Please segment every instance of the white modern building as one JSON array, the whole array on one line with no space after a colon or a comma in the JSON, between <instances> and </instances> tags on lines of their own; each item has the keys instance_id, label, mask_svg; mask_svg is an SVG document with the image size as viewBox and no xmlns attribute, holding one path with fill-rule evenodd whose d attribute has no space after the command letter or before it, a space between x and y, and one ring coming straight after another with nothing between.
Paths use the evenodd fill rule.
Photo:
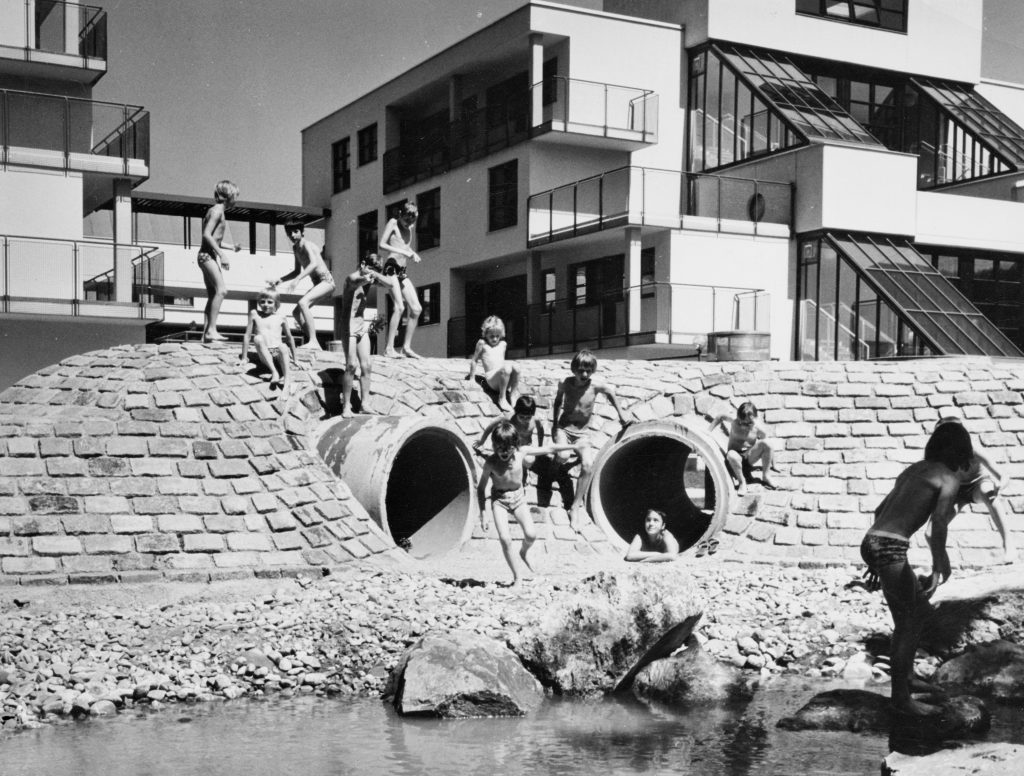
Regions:
<instances>
[{"instance_id":1,"label":"white modern building","mask_svg":"<svg viewBox=\"0 0 1024 776\"><path fill-rule=\"evenodd\" d=\"M409 269L425 307L415 346L424 355L467 355L486 314L504 317L513 353L541 356L588 347L606 355L685 358L708 340L726 356L746 347L782 359L862 359L964 353L1019 356L1024 340L1024 205L1016 200L1024 170L1024 131L1011 115L1024 115L1024 91L982 78L983 0L603 0L558 3L534 0L303 130L303 205L330 210L325 241L332 256L354 257L373 247L393 206L408 198L420 206L416 248L424 260Z\"/></svg>"}]
</instances>

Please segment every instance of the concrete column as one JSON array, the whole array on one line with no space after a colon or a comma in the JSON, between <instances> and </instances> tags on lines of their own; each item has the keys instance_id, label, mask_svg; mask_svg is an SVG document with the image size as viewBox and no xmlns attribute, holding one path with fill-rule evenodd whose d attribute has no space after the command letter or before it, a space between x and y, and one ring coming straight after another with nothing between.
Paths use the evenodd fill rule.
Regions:
<instances>
[{"instance_id":1,"label":"concrete column","mask_svg":"<svg viewBox=\"0 0 1024 776\"><path fill-rule=\"evenodd\" d=\"M30 49L36 49L36 42L35 21L36 13L35 0L27 0L25 7L25 12L27 15L24 21L26 36L26 47Z\"/></svg>"},{"instance_id":2,"label":"concrete column","mask_svg":"<svg viewBox=\"0 0 1024 776\"><path fill-rule=\"evenodd\" d=\"M130 247L133 242L132 228L131 183L128 179L115 179L113 183L113 241L114 279L114 300L120 302L131 302L132 276L132 263L133 254Z\"/></svg>"},{"instance_id":3,"label":"concrete column","mask_svg":"<svg viewBox=\"0 0 1024 776\"><path fill-rule=\"evenodd\" d=\"M449 121L454 122L460 118L463 95L463 78L459 75L453 75L449 80Z\"/></svg>"},{"instance_id":4,"label":"concrete column","mask_svg":"<svg viewBox=\"0 0 1024 776\"><path fill-rule=\"evenodd\" d=\"M81 17L83 10L79 5L67 3L63 6L64 20L64 45L65 53L73 55L79 55L79 33Z\"/></svg>"},{"instance_id":5,"label":"concrete column","mask_svg":"<svg viewBox=\"0 0 1024 776\"><path fill-rule=\"evenodd\" d=\"M628 227L624 230L625 246L625 270L624 274L627 288L628 305L629 311L628 332L637 332L641 330L641 235L639 227Z\"/></svg>"},{"instance_id":6,"label":"concrete column","mask_svg":"<svg viewBox=\"0 0 1024 776\"><path fill-rule=\"evenodd\" d=\"M527 304L530 305L539 303L543 301L543 278L541 268L542 251L532 250L529 254L526 265L527 269Z\"/></svg>"},{"instance_id":7,"label":"concrete column","mask_svg":"<svg viewBox=\"0 0 1024 776\"><path fill-rule=\"evenodd\" d=\"M529 37L530 53L530 62L529 77L531 88L531 111L530 115L532 128L543 124L543 89L541 85L543 78L544 50L541 33L531 33Z\"/></svg>"}]
</instances>

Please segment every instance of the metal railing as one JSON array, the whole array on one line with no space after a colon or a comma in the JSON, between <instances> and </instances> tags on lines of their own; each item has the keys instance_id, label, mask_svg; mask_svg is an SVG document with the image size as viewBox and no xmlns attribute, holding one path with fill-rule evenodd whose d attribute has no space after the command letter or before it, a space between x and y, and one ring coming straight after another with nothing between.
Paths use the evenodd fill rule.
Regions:
<instances>
[{"instance_id":1,"label":"metal railing","mask_svg":"<svg viewBox=\"0 0 1024 776\"><path fill-rule=\"evenodd\" d=\"M4 151L1 160L13 164L58 167L62 169L132 174L128 162L141 161L148 167L150 154L149 131L149 113L141 107L48 94L0 89L0 147ZM110 157L120 159L120 165L106 165L96 157ZM58 163L39 151L60 153L64 158Z\"/></svg>"},{"instance_id":2,"label":"metal railing","mask_svg":"<svg viewBox=\"0 0 1024 776\"><path fill-rule=\"evenodd\" d=\"M758 235L760 223L792 225L793 211L793 185L787 182L770 181L631 166L626 166L529 196L528 246L532 247L622 225L682 227L684 215L716 219L719 231L729 222L751 223L753 233Z\"/></svg>"},{"instance_id":3,"label":"metal railing","mask_svg":"<svg viewBox=\"0 0 1024 776\"><path fill-rule=\"evenodd\" d=\"M385 151L383 155L383 191L387 193L448 171L526 140L536 131L588 129L587 134L632 138L645 142L655 142L658 113L658 96L649 90L559 77L540 83L509 97L506 101L465 113L458 119ZM541 112L535 119L531 117L531 104L535 97L541 98Z\"/></svg>"},{"instance_id":4,"label":"metal railing","mask_svg":"<svg viewBox=\"0 0 1024 776\"><path fill-rule=\"evenodd\" d=\"M107 60L107 11L97 7L58 0L25 0L23 12L24 45L0 44L0 56L6 56L5 52L14 49L19 51L19 58L32 59L30 52L35 51Z\"/></svg>"},{"instance_id":5,"label":"metal railing","mask_svg":"<svg viewBox=\"0 0 1024 776\"><path fill-rule=\"evenodd\" d=\"M153 302L154 289L162 287L163 254L157 247L81 240L66 240L0 234L0 312L13 313L155 319L163 318L163 306Z\"/></svg>"},{"instance_id":6,"label":"metal railing","mask_svg":"<svg viewBox=\"0 0 1024 776\"><path fill-rule=\"evenodd\" d=\"M598 349L626 346L653 341L654 333L664 334L669 342L690 344L711 332L727 330L770 331L770 294L760 288L652 282L607 293L564 298L524 306L521 315L502 315L509 349L527 356L574 352L583 347ZM468 357L479 338L479 321L461 316L449 319L447 327L447 357Z\"/></svg>"}]
</instances>

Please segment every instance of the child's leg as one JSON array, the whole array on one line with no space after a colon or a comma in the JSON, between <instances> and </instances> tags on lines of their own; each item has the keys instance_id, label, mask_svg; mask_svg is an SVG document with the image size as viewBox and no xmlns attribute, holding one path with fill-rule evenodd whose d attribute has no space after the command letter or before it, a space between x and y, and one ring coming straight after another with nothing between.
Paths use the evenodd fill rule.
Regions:
<instances>
[{"instance_id":1,"label":"child's leg","mask_svg":"<svg viewBox=\"0 0 1024 776\"><path fill-rule=\"evenodd\" d=\"M581 468L580 476L576 486L576 490L573 502L569 509L570 527L578 531L582 520L583 504L590 483L595 455L592 447L586 446L580 450Z\"/></svg>"},{"instance_id":2,"label":"child's leg","mask_svg":"<svg viewBox=\"0 0 1024 776\"><path fill-rule=\"evenodd\" d=\"M361 408L363 412L368 412L367 406L369 401L372 370L369 335L365 334L357 339L356 349L358 360L360 367L360 398Z\"/></svg>"},{"instance_id":3,"label":"child's leg","mask_svg":"<svg viewBox=\"0 0 1024 776\"><path fill-rule=\"evenodd\" d=\"M510 405L514 405L520 396L518 389L519 375L519 369L512 363L506 362L510 369L510 376L508 385L509 399Z\"/></svg>"},{"instance_id":4,"label":"child's leg","mask_svg":"<svg viewBox=\"0 0 1024 776\"><path fill-rule=\"evenodd\" d=\"M341 416L345 418L353 417L353 412L351 406L351 397L356 365L358 357L356 340L345 331L346 346L345 357L346 361L344 371L342 375L342 409Z\"/></svg>"},{"instance_id":5,"label":"child's leg","mask_svg":"<svg viewBox=\"0 0 1024 776\"><path fill-rule=\"evenodd\" d=\"M302 347L309 348L321 349L316 336L315 321L311 306L320 299L332 293L335 287L331 282L322 281L317 284L298 301L296 309L296 319L303 328L306 340ZM301 321L298 315L301 314Z\"/></svg>"},{"instance_id":6,"label":"child's leg","mask_svg":"<svg viewBox=\"0 0 1024 776\"><path fill-rule=\"evenodd\" d=\"M283 345L277 349L277 354L272 354L278 366L280 374L279 382L283 388L287 388L290 376L289 367L289 354Z\"/></svg>"},{"instance_id":7,"label":"child's leg","mask_svg":"<svg viewBox=\"0 0 1024 776\"><path fill-rule=\"evenodd\" d=\"M773 486L770 476L770 472L772 466L773 452L771 444L765 440L758 440L751 448L747 454L747 458L751 465L761 462L762 466L762 482L767 486Z\"/></svg>"},{"instance_id":8,"label":"child's leg","mask_svg":"<svg viewBox=\"0 0 1024 776\"><path fill-rule=\"evenodd\" d=\"M985 505L990 515L991 519L1000 535L1003 544L1004 554L1005 561L1012 561L1016 555L1016 551L1012 537L1009 532L1008 527L1001 509L991 490L982 490L980 499Z\"/></svg>"},{"instance_id":9,"label":"child's leg","mask_svg":"<svg viewBox=\"0 0 1024 776\"><path fill-rule=\"evenodd\" d=\"M726 454L726 461L736 483L737 494L742 496L746 494L746 483L743 471L743 458L741 453L736 450L729 450Z\"/></svg>"},{"instance_id":10,"label":"child's leg","mask_svg":"<svg viewBox=\"0 0 1024 776\"><path fill-rule=\"evenodd\" d=\"M262 335L258 334L254 336L254 344L258 357L265 367L269 370L271 383L276 383L280 378L277 367L265 339Z\"/></svg>"},{"instance_id":11,"label":"child's leg","mask_svg":"<svg viewBox=\"0 0 1024 776\"><path fill-rule=\"evenodd\" d=\"M529 505L524 501L518 505L513 514L514 517L520 525L523 533L523 539L519 555L523 563L532 572L536 573L527 558L528 551L536 540L537 535L530 511Z\"/></svg>"},{"instance_id":12,"label":"child's leg","mask_svg":"<svg viewBox=\"0 0 1024 776\"><path fill-rule=\"evenodd\" d=\"M402 352L406 357L415 358L420 358L411 348L411 344L422 310L415 288L411 281L407 277L401 284L401 291L408 310L405 334Z\"/></svg>"},{"instance_id":13,"label":"child's leg","mask_svg":"<svg viewBox=\"0 0 1024 776\"><path fill-rule=\"evenodd\" d=\"M554 480L554 472L557 465L551 456L538 456L534 460L530 468L536 475L536 487L538 506L542 507L546 507L550 505L552 496L552 484Z\"/></svg>"},{"instance_id":14,"label":"child's leg","mask_svg":"<svg viewBox=\"0 0 1024 776\"><path fill-rule=\"evenodd\" d=\"M491 503L495 525L504 556L513 574L513 586L517 584L520 578L520 572L511 545L511 540L508 523L508 515L507 508L496 500Z\"/></svg>"},{"instance_id":15,"label":"child's leg","mask_svg":"<svg viewBox=\"0 0 1024 776\"><path fill-rule=\"evenodd\" d=\"M202 272L207 293L207 301L204 311L204 324L203 337L204 341L213 341L227 339L217 332L217 321L220 309L227 292L225 281L219 265L216 259L211 258L200 261L200 267Z\"/></svg>"},{"instance_id":16,"label":"child's leg","mask_svg":"<svg viewBox=\"0 0 1024 776\"><path fill-rule=\"evenodd\" d=\"M568 511L571 507L575 499L575 484L572 476L570 470L574 464L570 462L564 464L554 461L552 464L555 478L557 482L564 508Z\"/></svg>"},{"instance_id":17,"label":"child's leg","mask_svg":"<svg viewBox=\"0 0 1024 776\"><path fill-rule=\"evenodd\" d=\"M392 313L388 322L384 352L386 357L395 357L399 355L394 344L400 322L403 315L405 306L398 280L393 276L387 276L387 290L392 302Z\"/></svg>"},{"instance_id":18,"label":"child's leg","mask_svg":"<svg viewBox=\"0 0 1024 776\"><path fill-rule=\"evenodd\" d=\"M509 389L510 381L512 370L511 366L507 362L496 368L492 374L487 377L487 383L497 394L497 401L499 408L503 411L511 411L512 407L508 400L507 393Z\"/></svg>"}]
</instances>

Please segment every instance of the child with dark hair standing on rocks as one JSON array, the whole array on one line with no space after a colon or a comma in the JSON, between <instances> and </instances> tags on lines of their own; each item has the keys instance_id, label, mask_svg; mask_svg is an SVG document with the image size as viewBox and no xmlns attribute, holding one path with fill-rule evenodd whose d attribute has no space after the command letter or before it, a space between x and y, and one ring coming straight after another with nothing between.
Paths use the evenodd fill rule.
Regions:
<instances>
[{"instance_id":1,"label":"child with dark hair standing on rocks","mask_svg":"<svg viewBox=\"0 0 1024 776\"><path fill-rule=\"evenodd\" d=\"M714 431L720 424L724 429L729 422L726 462L737 483L737 495L745 495L747 482L744 470L744 462L751 465L762 462L762 483L766 488L776 489L770 477L773 452L771 444L767 440L767 433L757 420L759 409L751 402L747 401L741 404L737 410L735 419L730 419L728 414L718 415L709 428L709 433Z\"/></svg>"},{"instance_id":2,"label":"child with dark hair standing on rocks","mask_svg":"<svg viewBox=\"0 0 1024 776\"><path fill-rule=\"evenodd\" d=\"M926 445L924 459L909 466L897 478L893 488L875 510L875 521L862 541L861 554L868 567L865 577L869 589L882 589L894 623L891 645L891 702L898 711L919 716L938 713L938 707L912 699L913 692L941 692L938 688L914 677L913 663L924 618L930 609L929 600L939 585L949 578L951 571L946 547L947 527L955 512L956 497L961 484L959 475L968 468L974 453L968 432L960 424L945 424L936 428ZM933 562L930 576L919 579L907 559L910 537L930 520L931 532L928 538Z\"/></svg>"}]
</instances>

